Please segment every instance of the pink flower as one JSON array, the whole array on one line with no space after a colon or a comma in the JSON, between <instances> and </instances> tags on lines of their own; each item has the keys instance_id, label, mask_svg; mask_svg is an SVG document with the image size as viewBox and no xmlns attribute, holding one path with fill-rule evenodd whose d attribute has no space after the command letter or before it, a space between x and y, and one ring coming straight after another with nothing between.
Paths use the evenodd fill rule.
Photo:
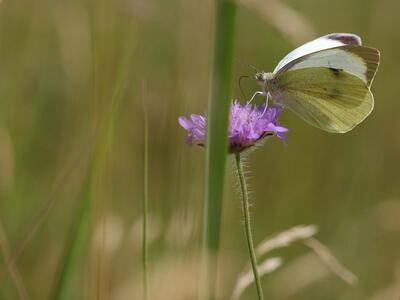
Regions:
<instances>
[{"instance_id":1,"label":"pink flower","mask_svg":"<svg viewBox=\"0 0 400 300\"><path fill-rule=\"evenodd\" d=\"M265 110L265 105L258 106L250 104L242 105L235 100L230 107L230 116L228 132L229 146L229 152L233 153L240 152L254 145L266 136L271 135L275 135L281 139L285 139L285 133L289 130L279 125L278 117L282 111L282 107L274 106L268 107ZM207 121L205 116L191 114L190 119L181 116L178 120L180 125L188 132L187 139L188 144L191 145L194 143L203 146L205 142L205 137Z\"/></svg>"}]
</instances>

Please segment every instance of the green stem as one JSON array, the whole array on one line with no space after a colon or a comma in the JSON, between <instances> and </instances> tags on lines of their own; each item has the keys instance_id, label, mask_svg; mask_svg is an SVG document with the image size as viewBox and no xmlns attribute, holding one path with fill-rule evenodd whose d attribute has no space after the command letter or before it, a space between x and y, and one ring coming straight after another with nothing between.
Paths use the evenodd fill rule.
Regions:
<instances>
[{"instance_id":1,"label":"green stem","mask_svg":"<svg viewBox=\"0 0 400 300\"><path fill-rule=\"evenodd\" d=\"M257 265L257 260L254 248L252 233L250 220L249 205L248 191L243 169L240 153L236 153L235 156L237 170L240 184L242 199L242 208L244 217L245 225L245 231L249 253L256 286L259 300L264 300L263 294L260 277L258 272Z\"/></svg>"},{"instance_id":2,"label":"green stem","mask_svg":"<svg viewBox=\"0 0 400 300\"><path fill-rule=\"evenodd\" d=\"M148 205L148 123L147 112L144 108L144 186L143 209L143 226L142 257L143 279L143 292L144 300L148 300L148 246L147 241Z\"/></svg>"},{"instance_id":3,"label":"green stem","mask_svg":"<svg viewBox=\"0 0 400 300\"><path fill-rule=\"evenodd\" d=\"M219 247L220 235L220 225L224 184L225 168L228 145L227 140L228 118L229 105L231 98L231 88L235 17L236 7L234 1L224 0L215 0L215 16L213 60L211 72L211 85L208 109L208 119L206 149L205 176L205 184L203 214L202 259L202 266L200 282L199 299L204 300L215 299L215 294L217 274L217 256Z\"/></svg>"}]
</instances>

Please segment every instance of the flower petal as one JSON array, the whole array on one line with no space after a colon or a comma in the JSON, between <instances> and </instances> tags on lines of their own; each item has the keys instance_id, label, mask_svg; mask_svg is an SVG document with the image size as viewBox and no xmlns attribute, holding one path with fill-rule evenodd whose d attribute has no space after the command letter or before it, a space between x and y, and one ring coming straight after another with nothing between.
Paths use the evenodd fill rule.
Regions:
<instances>
[{"instance_id":1,"label":"flower petal","mask_svg":"<svg viewBox=\"0 0 400 300\"><path fill-rule=\"evenodd\" d=\"M185 117L181 116L178 119L179 124L186 130L190 130L193 126L193 122Z\"/></svg>"}]
</instances>

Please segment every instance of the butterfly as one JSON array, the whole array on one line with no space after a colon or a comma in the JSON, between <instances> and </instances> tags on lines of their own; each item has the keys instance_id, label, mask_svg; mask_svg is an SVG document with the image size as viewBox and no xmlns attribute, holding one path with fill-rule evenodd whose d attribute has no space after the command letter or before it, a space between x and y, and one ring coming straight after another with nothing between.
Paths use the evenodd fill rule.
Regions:
<instances>
[{"instance_id":1,"label":"butterfly","mask_svg":"<svg viewBox=\"0 0 400 300\"><path fill-rule=\"evenodd\" d=\"M364 120L372 112L374 105L374 98L370 88L380 61L380 54L378 50L373 48L362 46L360 36L348 33L332 33L313 40L297 48L285 56L278 64L272 73L258 72L255 76L256 81L261 85L262 91L255 94L252 99L257 95L262 95L273 100L275 104L288 108L310 124L325 131L337 133L344 133L349 131Z\"/></svg>"}]
</instances>

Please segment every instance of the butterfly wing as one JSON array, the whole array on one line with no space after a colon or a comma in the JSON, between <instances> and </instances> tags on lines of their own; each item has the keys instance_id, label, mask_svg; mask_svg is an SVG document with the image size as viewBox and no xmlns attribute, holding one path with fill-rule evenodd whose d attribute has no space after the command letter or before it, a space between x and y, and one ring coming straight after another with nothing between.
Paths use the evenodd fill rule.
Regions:
<instances>
[{"instance_id":1,"label":"butterfly wing","mask_svg":"<svg viewBox=\"0 0 400 300\"><path fill-rule=\"evenodd\" d=\"M343 70L339 70L322 67L313 67L286 71L273 79L272 98L290 109L310 124L325 131L337 133L343 133L349 131L362 121L369 115L373 108L374 104L373 96L369 89L368 85L360 78Z\"/></svg>"},{"instance_id":2,"label":"butterfly wing","mask_svg":"<svg viewBox=\"0 0 400 300\"><path fill-rule=\"evenodd\" d=\"M363 80L363 82L370 86L377 70L380 58L380 54L378 50L373 48L356 45L346 45L338 47L322 50L305 55L291 61L287 64L279 69L279 70L275 75L277 76L289 70L293 70L316 67L324 67L339 70L337 71L343 70L358 77Z\"/></svg>"},{"instance_id":3,"label":"butterfly wing","mask_svg":"<svg viewBox=\"0 0 400 300\"><path fill-rule=\"evenodd\" d=\"M321 37L311 41L295 49L284 57L279 63L275 69L273 73L278 73L280 69L287 65L291 62L299 58L312 53L328 49L346 45L361 45L361 38L356 35L348 33L333 33Z\"/></svg>"}]
</instances>

